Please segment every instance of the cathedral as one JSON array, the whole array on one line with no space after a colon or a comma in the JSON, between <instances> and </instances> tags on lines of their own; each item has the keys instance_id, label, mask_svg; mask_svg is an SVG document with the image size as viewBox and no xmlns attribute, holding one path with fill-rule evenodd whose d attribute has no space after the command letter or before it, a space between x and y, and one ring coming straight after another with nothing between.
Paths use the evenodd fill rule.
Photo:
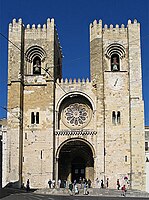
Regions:
<instances>
[{"instance_id":1,"label":"cathedral","mask_svg":"<svg viewBox=\"0 0 149 200\"><path fill-rule=\"evenodd\" d=\"M132 189L136 189L145 190L145 149L144 126L144 103L142 97L141 47L140 46L140 25L135 19L132 23L129 19L127 26L123 25L108 26L102 24L102 20L95 20L90 25L90 76L87 80L73 79L62 79L62 51L54 19L47 19L47 23L42 26L36 24L24 26L22 19L18 20L14 19L9 25L9 34L8 55L8 98L7 133L3 138L3 179L2 181L3 187L11 182L17 187L21 187L29 178L31 188L44 188L48 187L48 180L51 179L57 184L58 180L70 182L79 182L80 179L90 179L94 188L99 181L103 180L104 184L109 180L109 188L116 188L117 180L122 184L126 184Z\"/></svg>"}]
</instances>

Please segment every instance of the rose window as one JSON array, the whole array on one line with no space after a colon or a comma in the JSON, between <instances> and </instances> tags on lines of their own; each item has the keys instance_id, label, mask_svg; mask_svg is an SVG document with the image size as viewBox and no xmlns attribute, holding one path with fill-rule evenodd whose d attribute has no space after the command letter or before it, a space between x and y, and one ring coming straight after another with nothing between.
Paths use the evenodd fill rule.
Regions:
<instances>
[{"instance_id":1,"label":"rose window","mask_svg":"<svg viewBox=\"0 0 149 200\"><path fill-rule=\"evenodd\" d=\"M76 127L80 128L84 127L90 120L90 109L87 105L79 103L73 103L75 104L71 104L63 110L63 121L65 125L71 128L78 128Z\"/></svg>"}]
</instances>

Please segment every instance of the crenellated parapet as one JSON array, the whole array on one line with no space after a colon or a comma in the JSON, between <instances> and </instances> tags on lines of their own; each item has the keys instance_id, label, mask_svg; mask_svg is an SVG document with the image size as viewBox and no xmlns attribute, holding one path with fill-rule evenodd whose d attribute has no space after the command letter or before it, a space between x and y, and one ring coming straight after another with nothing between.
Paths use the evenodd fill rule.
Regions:
<instances>
[{"instance_id":1,"label":"crenellated parapet","mask_svg":"<svg viewBox=\"0 0 149 200\"><path fill-rule=\"evenodd\" d=\"M103 34L107 35L109 34L113 34L115 35L120 34L124 34L122 33L126 34L129 27L140 27L140 22L139 24L135 18L134 21L128 20L128 21L127 25L121 24L122 25L115 24L117 25L110 24L109 27L106 23L102 28L102 20L96 21L98 20L94 20L93 23L90 24L90 41L91 41L96 38L102 38Z\"/></svg>"},{"instance_id":2,"label":"crenellated parapet","mask_svg":"<svg viewBox=\"0 0 149 200\"><path fill-rule=\"evenodd\" d=\"M53 19L48 18L47 21L47 23L42 25L40 24L37 25L33 24L32 25L28 24L27 24L25 28L27 32L28 31L34 31L32 32L37 31L35 32L42 31L48 31L48 30L53 28L53 30L55 25L54 24L54 19L52 18Z\"/></svg>"},{"instance_id":3,"label":"crenellated parapet","mask_svg":"<svg viewBox=\"0 0 149 200\"><path fill-rule=\"evenodd\" d=\"M23 27L24 27L24 25L21 18L19 20L18 18L18 22L15 18L12 20L12 23L9 23L9 32L13 32L17 30L18 32L19 30L20 29Z\"/></svg>"},{"instance_id":4,"label":"crenellated parapet","mask_svg":"<svg viewBox=\"0 0 149 200\"><path fill-rule=\"evenodd\" d=\"M13 18L12 23L9 24L9 37L12 39L17 38L19 34L23 36L24 34L25 39L28 40L36 40L41 41L42 39L48 41L55 41L55 43L57 46L60 52L60 53L62 57L62 47L60 46L60 42L58 34L56 27L55 22L53 18L48 18L46 23L42 25L40 24L35 24L29 25L31 24L24 25L22 20L21 18L19 19L14 19ZM37 44L39 43L38 41Z\"/></svg>"},{"instance_id":5,"label":"crenellated parapet","mask_svg":"<svg viewBox=\"0 0 149 200\"><path fill-rule=\"evenodd\" d=\"M76 78L73 79L69 78L71 79L66 79L68 78L64 79L62 78L61 80L57 79L57 83L63 85L67 84L65 85L73 84L81 84L79 85L83 84L87 84L85 85L90 84L93 82L89 81L88 77L87 79L82 78L84 79L77 78L79 79L74 79Z\"/></svg>"},{"instance_id":6,"label":"crenellated parapet","mask_svg":"<svg viewBox=\"0 0 149 200\"><path fill-rule=\"evenodd\" d=\"M96 21L98 20L94 20L93 23L90 24L90 41L91 41L96 38L102 38L102 20Z\"/></svg>"},{"instance_id":7,"label":"crenellated parapet","mask_svg":"<svg viewBox=\"0 0 149 200\"><path fill-rule=\"evenodd\" d=\"M122 24L119 26L117 23L115 26L112 24L109 25L109 26L106 24L105 24L103 29L103 33L115 33L113 34L123 33L127 32L127 26L126 28L124 24Z\"/></svg>"},{"instance_id":8,"label":"crenellated parapet","mask_svg":"<svg viewBox=\"0 0 149 200\"><path fill-rule=\"evenodd\" d=\"M46 24L40 25L42 24L34 25L36 24L29 25L31 24L27 24L25 28L25 34L27 39L42 39L51 40L49 41L53 40L54 36L54 32L55 28L54 20L53 18L51 19L48 18Z\"/></svg>"}]
</instances>

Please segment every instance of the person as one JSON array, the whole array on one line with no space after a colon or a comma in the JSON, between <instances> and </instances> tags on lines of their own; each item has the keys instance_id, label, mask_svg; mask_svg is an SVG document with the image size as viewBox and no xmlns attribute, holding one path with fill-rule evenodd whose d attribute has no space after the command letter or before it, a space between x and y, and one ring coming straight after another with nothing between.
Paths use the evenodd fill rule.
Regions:
<instances>
[{"instance_id":1,"label":"person","mask_svg":"<svg viewBox=\"0 0 149 200\"><path fill-rule=\"evenodd\" d=\"M106 186L108 189L109 185L109 178L107 178L106 182Z\"/></svg>"},{"instance_id":2,"label":"person","mask_svg":"<svg viewBox=\"0 0 149 200\"><path fill-rule=\"evenodd\" d=\"M82 189L82 185L83 181L82 182L82 177L79 178L80 189Z\"/></svg>"},{"instance_id":3,"label":"person","mask_svg":"<svg viewBox=\"0 0 149 200\"><path fill-rule=\"evenodd\" d=\"M49 188L51 188L52 183L51 179L49 179L48 184L49 184Z\"/></svg>"},{"instance_id":4,"label":"person","mask_svg":"<svg viewBox=\"0 0 149 200\"><path fill-rule=\"evenodd\" d=\"M89 193L87 190L87 184L88 183L84 182L84 195L88 195Z\"/></svg>"},{"instance_id":5,"label":"person","mask_svg":"<svg viewBox=\"0 0 149 200\"><path fill-rule=\"evenodd\" d=\"M61 180L59 178L58 183L58 188L62 187L61 186Z\"/></svg>"},{"instance_id":6,"label":"person","mask_svg":"<svg viewBox=\"0 0 149 200\"><path fill-rule=\"evenodd\" d=\"M67 183L66 185L67 182L68 181L64 180L64 185L63 183L64 187L65 189L66 187Z\"/></svg>"},{"instance_id":7,"label":"person","mask_svg":"<svg viewBox=\"0 0 149 200\"><path fill-rule=\"evenodd\" d=\"M74 181L74 187L76 184L76 178Z\"/></svg>"},{"instance_id":8,"label":"person","mask_svg":"<svg viewBox=\"0 0 149 200\"><path fill-rule=\"evenodd\" d=\"M30 188L30 182L28 178L26 186L26 191L29 192Z\"/></svg>"},{"instance_id":9,"label":"person","mask_svg":"<svg viewBox=\"0 0 149 200\"><path fill-rule=\"evenodd\" d=\"M118 178L117 180L117 188L119 191L120 187L120 183Z\"/></svg>"},{"instance_id":10,"label":"person","mask_svg":"<svg viewBox=\"0 0 149 200\"><path fill-rule=\"evenodd\" d=\"M102 179L101 182L101 188L104 188L104 184Z\"/></svg>"},{"instance_id":11,"label":"person","mask_svg":"<svg viewBox=\"0 0 149 200\"><path fill-rule=\"evenodd\" d=\"M79 192L77 184L75 184L74 187L75 194L79 194Z\"/></svg>"},{"instance_id":12,"label":"person","mask_svg":"<svg viewBox=\"0 0 149 200\"><path fill-rule=\"evenodd\" d=\"M91 186L91 180L89 178L87 182L88 184L88 188L92 187Z\"/></svg>"},{"instance_id":13,"label":"person","mask_svg":"<svg viewBox=\"0 0 149 200\"><path fill-rule=\"evenodd\" d=\"M100 179L96 178L96 186L98 189L99 185L99 180Z\"/></svg>"},{"instance_id":14,"label":"person","mask_svg":"<svg viewBox=\"0 0 149 200\"><path fill-rule=\"evenodd\" d=\"M73 189L73 184L71 183L70 182L69 187L70 195L73 195L72 191Z\"/></svg>"},{"instance_id":15,"label":"person","mask_svg":"<svg viewBox=\"0 0 149 200\"><path fill-rule=\"evenodd\" d=\"M52 180L52 186L51 184L52 188L55 188L55 180Z\"/></svg>"},{"instance_id":16,"label":"person","mask_svg":"<svg viewBox=\"0 0 149 200\"><path fill-rule=\"evenodd\" d=\"M126 187L124 184L122 188L121 187L122 191L122 196L126 196L126 190L127 192Z\"/></svg>"}]
</instances>

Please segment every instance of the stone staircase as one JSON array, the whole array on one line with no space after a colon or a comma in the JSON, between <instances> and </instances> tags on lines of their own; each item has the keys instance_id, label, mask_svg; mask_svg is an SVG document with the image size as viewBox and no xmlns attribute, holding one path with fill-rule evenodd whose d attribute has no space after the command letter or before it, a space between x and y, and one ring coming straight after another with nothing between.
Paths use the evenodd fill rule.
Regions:
<instances>
[{"instance_id":1,"label":"stone staircase","mask_svg":"<svg viewBox=\"0 0 149 200\"><path fill-rule=\"evenodd\" d=\"M121 196L122 192L121 190L111 189L106 189L94 188L90 188L88 189L89 193L88 195L91 196L110 196L117 197ZM68 188L55 188L51 189L49 188L45 188L43 189L39 189L34 192L34 193L38 194L42 194L57 195L71 195L71 193L70 193ZM149 199L149 193L137 190L127 190L126 195L128 197L144 197ZM84 196L83 191L83 189L79 189L79 194L76 194L76 196ZM73 190L73 194L74 196L74 192Z\"/></svg>"}]
</instances>

